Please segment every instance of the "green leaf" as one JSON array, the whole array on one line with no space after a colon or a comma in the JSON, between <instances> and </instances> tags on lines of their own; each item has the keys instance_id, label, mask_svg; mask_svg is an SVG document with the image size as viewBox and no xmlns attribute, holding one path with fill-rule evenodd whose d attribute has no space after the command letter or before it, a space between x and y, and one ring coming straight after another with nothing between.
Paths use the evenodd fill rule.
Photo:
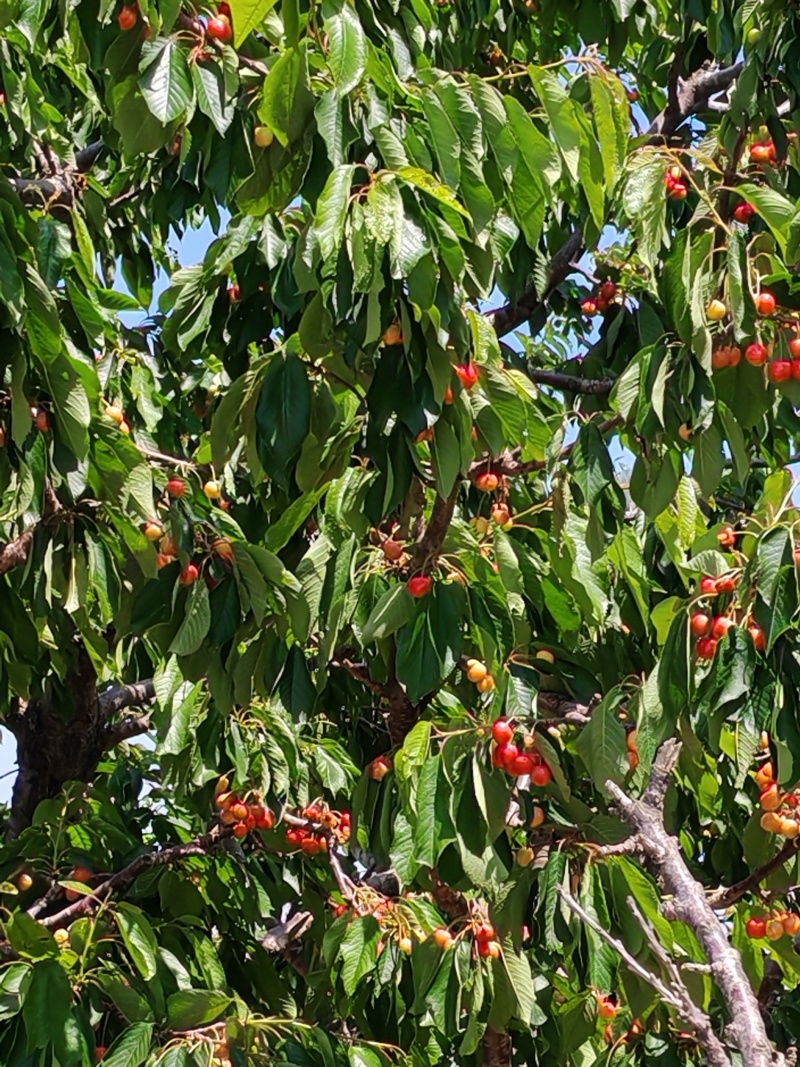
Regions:
<instances>
[{"instance_id":1,"label":"green leaf","mask_svg":"<svg viewBox=\"0 0 800 1067\"><path fill-rule=\"evenodd\" d=\"M398 630L416 615L417 605L409 593L405 585L396 585L383 594L371 612L364 627L361 639L366 646L376 640L382 640Z\"/></svg>"},{"instance_id":2,"label":"green leaf","mask_svg":"<svg viewBox=\"0 0 800 1067\"><path fill-rule=\"evenodd\" d=\"M139 85L148 107L154 116L164 125L179 119L184 115L192 100L192 82L184 51L177 40L159 38L152 42L146 41L142 48Z\"/></svg>"},{"instance_id":3,"label":"green leaf","mask_svg":"<svg viewBox=\"0 0 800 1067\"><path fill-rule=\"evenodd\" d=\"M424 192L438 201L454 209L467 218L470 218L469 212L460 202L451 189L437 180L434 176L419 168L407 166L398 168L397 174L402 180Z\"/></svg>"},{"instance_id":4,"label":"green leaf","mask_svg":"<svg viewBox=\"0 0 800 1067\"><path fill-rule=\"evenodd\" d=\"M208 589L204 581L197 581L190 588L186 604L186 612L182 622L170 646L169 651L177 655L188 655L198 650L209 631L211 620L211 616Z\"/></svg>"},{"instance_id":5,"label":"green leaf","mask_svg":"<svg viewBox=\"0 0 800 1067\"><path fill-rule=\"evenodd\" d=\"M278 141L285 147L303 137L313 112L314 98L309 89L306 56L298 47L290 47L285 50L271 69L264 82L258 114L261 121L273 131Z\"/></svg>"},{"instance_id":6,"label":"green leaf","mask_svg":"<svg viewBox=\"0 0 800 1067\"><path fill-rule=\"evenodd\" d=\"M46 1048L49 1043L60 1043L71 1010L72 992L67 974L58 961L49 959L40 961L33 966L29 985L25 994L22 1011L28 1038L28 1046L32 1049Z\"/></svg>"},{"instance_id":7,"label":"green leaf","mask_svg":"<svg viewBox=\"0 0 800 1067\"><path fill-rule=\"evenodd\" d=\"M574 182L578 183L579 177L580 152L582 136L575 103L571 100L555 74L542 68L531 65L528 70L537 93L546 112L553 135L568 171Z\"/></svg>"},{"instance_id":8,"label":"green leaf","mask_svg":"<svg viewBox=\"0 0 800 1067\"><path fill-rule=\"evenodd\" d=\"M789 227L796 214L796 204L780 193L766 185L758 185L751 183L743 183L737 186L736 191L744 200L753 204L770 229L779 245L785 249L789 234Z\"/></svg>"},{"instance_id":9,"label":"green leaf","mask_svg":"<svg viewBox=\"0 0 800 1067\"><path fill-rule=\"evenodd\" d=\"M310 428L312 390L306 369L301 359L295 354L276 353L269 364L260 392L255 414L259 457L266 472L283 486L287 483L290 463L300 451Z\"/></svg>"},{"instance_id":10,"label":"green leaf","mask_svg":"<svg viewBox=\"0 0 800 1067\"><path fill-rule=\"evenodd\" d=\"M140 1067L144 1062L150 1050L152 1037L154 1028L152 1023L141 1022L133 1025L121 1033L103 1057L103 1067Z\"/></svg>"},{"instance_id":11,"label":"green leaf","mask_svg":"<svg viewBox=\"0 0 800 1067\"><path fill-rule=\"evenodd\" d=\"M253 30L260 26L267 15L276 4L277 0L230 0L231 15L236 44L240 45Z\"/></svg>"},{"instance_id":12,"label":"green leaf","mask_svg":"<svg viewBox=\"0 0 800 1067\"><path fill-rule=\"evenodd\" d=\"M347 0L332 0L324 6L325 19L324 23L329 42L328 62L335 85L340 96L344 96L358 85L365 71L367 58L367 45L365 35L356 12Z\"/></svg>"},{"instance_id":13,"label":"green leaf","mask_svg":"<svg viewBox=\"0 0 800 1067\"><path fill-rule=\"evenodd\" d=\"M234 115L233 103L226 98L222 71L217 64L208 64L197 62L191 66L192 79L197 97L197 102L201 111L210 118L219 134L224 135L232 122Z\"/></svg>"},{"instance_id":14,"label":"green leaf","mask_svg":"<svg viewBox=\"0 0 800 1067\"><path fill-rule=\"evenodd\" d=\"M131 956L138 971L147 982L156 977L157 969L158 943L155 934L144 912L132 905L121 903L116 907L116 917L117 925L126 947Z\"/></svg>"},{"instance_id":15,"label":"green leaf","mask_svg":"<svg viewBox=\"0 0 800 1067\"><path fill-rule=\"evenodd\" d=\"M184 1031L204 1026L217 1020L232 1002L232 997L222 991L214 990L186 989L172 994L167 1001L167 1019L170 1029Z\"/></svg>"},{"instance_id":16,"label":"green leaf","mask_svg":"<svg viewBox=\"0 0 800 1067\"><path fill-rule=\"evenodd\" d=\"M323 258L327 260L337 254L344 237L345 226L354 171L354 165L345 165L335 168L329 177L317 203L314 225L314 230Z\"/></svg>"},{"instance_id":17,"label":"green leaf","mask_svg":"<svg viewBox=\"0 0 800 1067\"><path fill-rule=\"evenodd\" d=\"M610 990L615 987L614 978L617 967L617 957L613 948L597 932L587 925L584 928L589 946L589 972L592 985L601 990ZM599 867L594 864L588 864L585 869L581 885L580 903L589 916L595 920L605 931L610 929L610 919Z\"/></svg>"},{"instance_id":18,"label":"green leaf","mask_svg":"<svg viewBox=\"0 0 800 1067\"><path fill-rule=\"evenodd\" d=\"M371 916L359 916L350 921L339 949L339 953L342 961L341 978L345 993L349 996L353 995L361 980L375 968L377 961L377 948L380 937L380 928L376 920Z\"/></svg>"},{"instance_id":19,"label":"green leaf","mask_svg":"<svg viewBox=\"0 0 800 1067\"><path fill-rule=\"evenodd\" d=\"M610 779L618 784L622 783L628 769L627 763L625 731L618 717L618 709L622 694L612 690L592 712L589 724L582 729L575 746L598 789L605 793L605 783Z\"/></svg>"}]
</instances>

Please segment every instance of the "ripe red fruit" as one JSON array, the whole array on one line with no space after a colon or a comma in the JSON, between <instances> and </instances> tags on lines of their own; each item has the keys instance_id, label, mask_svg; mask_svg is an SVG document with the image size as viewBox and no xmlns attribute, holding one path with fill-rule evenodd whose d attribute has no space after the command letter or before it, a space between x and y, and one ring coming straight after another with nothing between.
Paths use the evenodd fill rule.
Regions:
<instances>
[{"instance_id":1,"label":"ripe red fruit","mask_svg":"<svg viewBox=\"0 0 800 1067\"><path fill-rule=\"evenodd\" d=\"M381 781L391 770L391 762L386 756L382 755L375 758L371 763L369 767L369 777L376 781Z\"/></svg>"},{"instance_id":2,"label":"ripe red fruit","mask_svg":"<svg viewBox=\"0 0 800 1067\"><path fill-rule=\"evenodd\" d=\"M422 598L430 592L433 583L431 577L424 575L418 575L411 578L407 583L408 590L411 596L415 598Z\"/></svg>"},{"instance_id":3,"label":"ripe red fruit","mask_svg":"<svg viewBox=\"0 0 800 1067\"><path fill-rule=\"evenodd\" d=\"M545 763L541 763L533 767L531 774L531 779L533 784L539 786L545 786L549 784L552 779L552 773L549 767Z\"/></svg>"},{"instance_id":4,"label":"ripe red fruit","mask_svg":"<svg viewBox=\"0 0 800 1067\"><path fill-rule=\"evenodd\" d=\"M736 537L735 531L729 526L725 526L717 535L717 539L721 547L731 547L735 545Z\"/></svg>"},{"instance_id":5,"label":"ripe red fruit","mask_svg":"<svg viewBox=\"0 0 800 1067\"><path fill-rule=\"evenodd\" d=\"M727 633L730 628L734 626L733 620L724 616L718 616L714 618L712 625L712 634L715 639L720 639Z\"/></svg>"},{"instance_id":6,"label":"ripe red fruit","mask_svg":"<svg viewBox=\"0 0 800 1067\"><path fill-rule=\"evenodd\" d=\"M738 582L734 577L728 575L715 579L716 591L721 594L730 594L736 589Z\"/></svg>"},{"instance_id":7,"label":"ripe red fruit","mask_svg":"<svg viewBox=\"0 0 800 1067\"><path fill-rule=\"evenodd\" d=\"M520 754L518 746L512 742L503 745L499 745L496 751L502 760L502 765L507 771L512 766L514 761Z\"/></svg>"},{"instance_id":8,"label":"ripe red fruit","mask_svg":"<svg viewBox=\"0 0 800 1067\"><path fill-rule=\"evenodd\" d=\"M197 580L199 576L199 568L193 563L188 563L181 573L179 580L180 584L186 586L194 584Z\"/></svg>"},{"instance_id":9,"label":"ripe red fruit","mask_svg":"<svg viewBox=\"0 0 800 1067\"><path fill-rule=\"evenodd\" d=\"M246 822L241 822L233 825L233 835L237 838L241 839L245 837L248 832L248 828Z\"/></svg>"},{"instance_id":10,"label":"ripe red fruit","mask_svg":"<svg viewBox=\"0 0 800 1067\"><path fill-rule=\"evenodd\" d=\"M700 583L700 589L703 594L707 596L712 596L717 595L718 591L716 579L709 577L703 577Z\"/></svg>"},{"instance_id":11,"label":"ripe red fruit","mask_svg":"<svg viewBox=\"0 0 800 1067\"><path fill-rule=\"evenodd\" d=\"M792 360L792 377L796 380L800 380L800 358Z\"/></svg>"},{"instance_id":12,"label":"ripe red fruit","mask_svg":"<svg viewBox=\"0 0 800 1067\"><path fill-rule=\"evenodd\" d=\"M745 201L737 205L734 211L734 217L739 223L748 224L753 215L756 213L756 208L750 203Z\"/></svg>"},{"instance_id":13,"label":"ripe red fruit","mask_svg":"<svg viewBox=\"0 0 800 1067\"><path fill-rule=\"evenodd\" d=\"M388 537L383 543L382 550L387 559L396 562L403 556L404 549L402 544Z\"/></svg>"},{"instance_id":14,"label":"ripe red fruit","mask_svg":"<svg viewBox=\"0 0 800 1067\"><path fill-rule=\"evenodd\" d=\"M582 302L581 307L582 311L588 316L595 316L598 310L596 302L590 298Z\"/></svg>"},{"instance_id":15,"label":"ripe red fruit","mask_svg":"<svg viewBox=\"0 0 800 1067\"><path fill-rule=\"evenodd\" d=\"M793 358L800 358L800 337L796 336L789 341L788 347Z\"/></svg>"},{"instance_id":16,"label":"ripe red fruit","mask_svg":"<svg viewBox=\"0 0 800 1067\"><path fill-rule=\"evenodd\" d=\"M499 745L506 744L512 740L514 735L514 730L507 718L499 718L493 723L492 730L492 735L495 742Z\"/></svg>"},{"instance_id":17,"label":"ripe red fruit","mask_svg":"<svg viewBox=\"0 0 800 1067\"><path fill-rule=\"evenodd\" d=\"M752 162L760 164L770 162L774 162L776 158L776 152L774 144L771 140L766 142L755 143L751 146L750 153L750 158Z\"/></svg>"},{"instance_id":18,"label":"ripe red fruit","mask_svg":"<svg viewBox=\"0 0 800 1067\"><path fill-rule=\"evenodd\" d=\"M746 932L749 937L755 939L760 939L765 937L766 933L766 918L751 917L746 924Z\"/></svg>"},{"instance_id":19,"label":"ripe red fruit","mask_svg":"<svg viewBox=\"0 0 800 1067\"><path fill-rule=\"evenodd\" d=\"M479 371L477 365L473 363L455 365L455 372L459 379L462 385L466 389L470 389L477 383L479 376Z\"/></svg>"},{"instance_id":20,"label":"ripe red fruit","mask_svg":"<svg viewBox=\"0 0 800 1067\"><path fill-rule=\"evenodd\" d=\"M131 30L136 24L138 20L138 11L136 5L125 5L121 10L118 16L118 22L120 29L124 32Z\"/></svg>"},{"instance_id":21,"label":"ripe red fruit","mask_svg":"<svg viewBox=\"0 0 800 1067\"><path fill-rule=\"evenodd\" d=\"M475 480L475 484L478 489L485 492L492 492L496 490L500 484L500 480L498 476L492 472L487 472L478 476Z\"/></svg>"},{"instance_id":22,"label":"ripe red fruit","mask_svg":"<svg viewBox=\"0 0 800 1067\"><path fill-rule=\"evenodd\" d=\"M183 497L186 492L186 483L180 478L176 477L169 480L166 487L169 495L178 498Z\"/></svg>"},{"instance_id":23,"label":"ripe red fruit","mask_svg":"<svg viewBox=\"0 0 800 1067\"><path fill-rule=\"evenodd\" d=\"M533 760L527 754L523 753L505 764L507 772L511 775L516 777L533 773L535 768Z\"/></svg>"},{"instance_id":24,"label":"ripe red fruit","mask_svg":"<svg viewBox=\"0 0 800 1067\"><path fill-rule=\"evenodd\" d=\"M690 622L691 633L696 637L703 637L707 635L711 626L711 619L706 613L698 612L692 615Z\"/></svg>"},{"instance_id":25,"label":"ripe red fruit","mask_svg":"<svg viewBox=\"0 0 800 1067\"><path fill-rule=\"evenodd\" d=\"M767 361L769 357L768 349L762 344L758 342L753 342L746 348L745 355L746 360L754 366L763 366Z\"/></svg>"},{"instance_id":26,"label":"ripe red fruit","mask_svg":"<svg viewBox=\"0 0 800 1067\"><path fill-rule=\"evenodd\" d=\"M105 1055L107 1051L107 1046L97 1046L95 1050L95 1060L98 1064L102 1060Z\"/></svg>"},{"instance_id":27,"label":"ripe red fruit","mask_svg":"<svg viewBox=\"0 0 800 1067\"><path fill-rule=\"evenodd\" d=\"M617 292L617 287L615 283L609 280L607 280L601 285L600 292L601 297L607 301L613 300Z\"/></svg>"},{"instance_id":28,"label":"ripe red fruit","mask_svg":"<svg viewBox=\"0 0 800 1067\"><path fill-rule=\"evenodd\" d=\"M219 14L209 20L207 26L207 32L209 36L225 44L231 41L233 34L232 27L229 19L225 16Z\"/></svg>"},{"instance_id":29,"label":"ripe red fruit","mask_svg":"<svg viewBox=\"0 0 800 1067\"><path fill-rule=\"evenodd\" d=\"M697 654L700 659L713 659L717 645L717 640L713 637L704 637L697 641Z\"/></svg>"},{"instance_id":30,"label":"ripe red fruit","mask_svg":"<svg viewBox=\"0 0 800 1067\"><path fill-rule=\"evenodd\" d=\"M504 745L496 745L492 752L492 766L499 768L505 768L504 753Z\"/></svg>"},{"instance_id":31,"label":"ripe red fruit","mask_svg":"<svg viewBox=\"0 0 800 1067\"><path fill-rule=\"evenodd\" d=\"M34 423L37 429L41 432L47 432L50 427L49 418L47 412L42 409L38 409L34 416Z\"/></svg>"},{"instance_id":32,"label":"ripe red fruit","mask_svg":"<svg viewBox=\"0 0 800 1067\"><path fill-rule=\"evenodd\" d=\"M494 940L495 936L495 929L491 923L486 923L480 924L475 928L475 939L479 942L486 943Z\"/></svg>"},{"instance_id":33,"label":"ripe red fruit","mask_svg":"<svg viewBox=\"0 0 800 1067\"><path fill-rule=\"evenodd\" d=\"M771 292L764 290L756 297L756 307L757 313L761 316L771 316L775 311L777 304L775 296Z\"/></svg>"},{"instance_id":34,"label":"ripe red fruit","mask_svg":"<svg viewBox=\"0 0 800 1067\"><path fill-rule=\"evenodd\" d=\"M768 375L771 381L778 383L783 383L787 381L792 377L793 371L792 362L788 360L778 359L772 362L768 368Z\"/></svg>"},{"instance_id":35,"label":"ripe red fruit","mask_svg":"<svg viewBox=\"0 0 800 1067\"><path fill-rule=\"evenodd\" d=\"M766 646L766 637L764 631L756 624L752 624L748 629L750 636L757 651L764 651Z\"/></svg>"}]
</instances>

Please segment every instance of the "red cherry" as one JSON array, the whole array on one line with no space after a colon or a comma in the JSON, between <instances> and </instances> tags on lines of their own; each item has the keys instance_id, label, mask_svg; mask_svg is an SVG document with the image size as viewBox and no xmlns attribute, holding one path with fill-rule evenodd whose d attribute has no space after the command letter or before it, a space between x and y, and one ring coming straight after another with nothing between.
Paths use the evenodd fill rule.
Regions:
<instances>
[{"instance_id":1,"label":"red cherry","mask_svg":"<svg viewBox=\"0 0 800 1067\"><path fill-rule=\"evenodd\" d=\"M800 380L800 358L798 358L793 360L791 365L792 369L792 377L797 380Z\"/></svg>"},{"instance_id":2,"label":"red cherry","mask_svg":"<svg viewBox=\"0 0 800 1067\"><path fill-rule=\"evenodd\" d=\"M475 484L478 489L485 492L493 492L498 488L500 481L498 475L492 472L487 472L478 476L475 480Z\"/></svg>"},{"instance_id":3,"label":"red cherry","mask_svg":"<svg viewBox=\"0 0 800 1067\"><path fill-rule=\"evenodd\" d=\"M225 44L231 41L233 34L231 23L226 16L219 14L209 20L207 26L207 32L209 36Z\"/></svg>"},{"instance_id":4,"label":"red cherry","mask_svg":"<svg viewBox=\"0 0 800 1067\"><path fill-rule=\"evenodd\" d=\"M169 480L166 487L169 495L178 498L180 498L184 496L186 492L186 483L180 478L175 477Z\"/></svg>"},{"instance_id":5,"label":"red cherry","mask_svg":"<svg viewBox=\"0 0 800 1067\"><path fill-rule=\"evenodd\" d=\"M505 768L504 752L505 746L501 744L495 746L492 752L492 765L497 768Z\"/></svg>"},{"instance_id":6,"label":"red cherry","mask_svg":"<svg viewBox=\"0 0 800 1067\"><path fill-rule=\"evenodd\" d=\"M769 357L768 349L762 344L758 342L753 342L746 348L745 355L746 360L754 366L763 366L767 361Z\"/></svg>"},{"instance_id":7,"label":"red cherry","mask_svg":"<svg viewBox=\"0 0 800 1067\"><path fill-rule=\"evenodd\" d=\"M730 594L737 588L737 580L730 576L724 576L717 579L715 583L717 592L721 594Z\"/></svg>"},{"instance_id":8,"label":"red cherry","mask_svg":"<svg viewBox=\"0 0 800 1067\"><path fill-rule=\"evenodd\" d=\"M506 744L512 740L514 735L514 729L507 718L500 718L493 723L492 730L492 735L495 742L499 745Z\"/></svg>"},{"instance_id":9,"label":"red cherry","mask_svg":"<svg viewBox=\"0 0 800 1067\"><path fill-rule=\"evenodd\" d=\"M793 358L800 358L800 337L796 336L789 341L789 350Z\"/></svg>"},{"instance_id":10,"label":"red cherry","mask_svg":"<svg viewBox=\"0 0 800 1067\"><path fill-rule=\"evenodd\" d=\"M761 316L770 316L775 312L777 304L775 296L771 292L764 290L756 297L756 307L757 313Z\"/></svg>"},{"instance_id":11,"label":"red cherry","mask_svg":"<svg viewBox=\"0 0 800 1067\"><path fill-rule=\"evenodd\" d=\"M420 598L425 596L430 592L433 583L431 577L424 575L418 575L411 578L407 583L408 590L411 596L415 598Z\"/></svg>"},{"instance_id":12,"label":"red cherry","mask_svg":"<svg viewBox=\"0 0 800 1067\"><path fill-rule=\"evenodd\" d=\"M138 20L138 8L134 5L126 5L121 10L118 16L118 22L120 29L124 32L131 30L136 24Z\"/></svg>"},{"instance_id":13,"label":"red cherry","mask_svg":"<svg viewBox=\"0 0 800 1067\"><path fill-rule=\"evenodd\" d=\"M721 639L734 624L730 618L723 616L718 616L714 618L712 625L712 634L714 638Z\"/></svg>"},{"instance_id":14,"label":"red cherry","mask_svg":"<svg viewBox=\"0 0 800 1067\"><path fill-rule=\"evenodd\" d=\"M764 631L756 624L752 624L748 630L754 645L757 651L764 651L766 646L766 637Z\"/></svg>"},{"instance_id":15,"label":"red cherry","mask_svg":"<svg viewBox=\"0 0 800 1067\"><path fill-rule=\"evenodd\" d=\"M479 942L487 943L494 940L495 936L495 929L491 923L484 923L477 926L475 930L475 939Z\"/></svg>"},{"instance_id":16,"label":"red cherry","mask_svg":"<svg viewBox=\"0 0 800 1067\"><path fill-rule=\"evenodd\" d=\"M598 310L596 302L590 298L582 302L581 307L582 311L588 316L595 316Z\"/></svg>"},{"instance_id":17,"label":"red cherry","mask_svg":"<svg viewBox=\"0 0 800 1067\"><path fill-rule=\"evenodd\" d=\"M404 550L402 543L393 540L389 538L383 542L382 550L387 559L394 562L398 561L402 557Z\"/></svg>"},{"instance_id":18,"label":"red cherry","mask_svg":"<svg viewBox=\"0 0 800 1067\"><path fill-rule=\"evenodd\" d=\"M601 297L607 301L613 300L617 292L617 287L615 283L609 280L607 280L601 285L600 292Z\"/></svg>"},{"instance_id":19,"label":"red cherry","mask_svg":"<svg viewBox=\"0 0 800 1067\"><path fill-rule=\"evenodd\" d=\"M774 161L776 158L776 152L774 144L771 140L766 142L755 143L751 146L750 153L750 158L753 163L765 163Z\"/></svg>"},{"instance_id":20,"label":"red cherry","mask_svg":"<svg viewBox=\"0 0 800 1067\"><path fill-rule=\"evenodd\" d=\"M677 182L668 190L668 198L676 200L685 200L688 194L688 188L683 182Z\"/></svg>"},{"instance_id":21,"label":"red cherry","mask_svg":"<svg viewBox=\"0 0 800 1067\"><path fill-rule=\"evenodd\" d=\"M765 937L766 933L766 919L754 917L748 920L746 924L746 932L749 937L755 939L761 939Z\"/></svg>"},{"instance_id":22,"label":"red cherry","mask_svg":"<svg viewBox=\"0 0 800 1067\"><path fill-rule=\"evenodd\" d=\"M193 563L188 563L182 572L179 579L181 585L187 586L195 583L199 576L199 568Z\"/></svg>"},{"instance_id":23,"label":"red cherry","mask_svg":"<svg viewBox=\"0 0 800 1067\"><path fill-rule=\"evenodd\" d=\"M748 224L753 215L756 213L756 208L750 203L745 201L737 205L734 211L734 217L739 223Z\"/></svg>"},{"instance_id":24,"label":"red cherry","mask_svg":"<svg viewBox=\"0 0 800 1067\"><path fill-rule=\"evenodd\" d=\"M524 775L531 774L534 769L534 764L532 759L526 754L522 753L516 757L513 761L506 763L506 769L509 774L516 777Z\"/></svg>"},{"instance_id":25,"label":"red cherry","mask_svg":"<svg viewBox=\"0 0 800 1067\"><path fill-rule=\"evenodd\" d=\"M455 365L455 372L459 379L462 385L466 389L470 389L477 383L479 376L479 371L477 365L473 363Z\"/></svg>"},{"instance_id":26,"label":"red cherry","mask_svg":"<svg viewBox=\"0 0 800 1067\"><path fill-rule=\"evenodd\" d=\"M532 783L538 786L545 786L549 784L552 779L552 773L549 767L544 763L535 766L531 772L531 779Z\"/></svg>"},{"instance_id":27,"label":"red cherry","mask_svg":"<svg viewBox=\"0 0 800 1067\"><path fill-rule=\"evenodd\" d=\"M717 645L717 640L713 637L704 637L697 641L697 654L700 659L713 659Z\"/></svg>"},{"instance_id":28,"label":"red cherry","mask_svg":"<svg viewBox=\"0 0 800 1067\"><path fill-rule=\"evenodd\" d=\"M768 375L771 381L778 383L783 383L789 380L793 374L793 369L792 362L788 360L778 359L769 364Z\"/></svg>"},{"instance_id":29,"label":"red cherry","mask_svg":"<svg viewBox=\"0 0 800 1067\"><path fill-rule=\"evenodd\" d=\"M709 577L703 577L700 584L700 589L703 594L709 596L717 595L718 591L716 579Z\"/></svg>"},{"instance_id":30,"label":"red cherry","mask_svg":"<svg viewBox=\"0 0 800 1067\"><path fill-rule=\"evenodd\" d=\"M690 626L692 634L696 637L701 637L706 636L709 631L711 624L711 619L706 613L697 612L691 616Z\"/></svg>"},{"instance_id":31,"label":"red cherry","mask_svg":"<svg viewBox=\"0 0 800 1067\"><path fill-rule=\"evenodd\" d=\"M520 754L518 746L512 742L503 745L497 746L502 755L503 765L505 769L509 771L514 762Z\"/></svg>"}]
</instances>

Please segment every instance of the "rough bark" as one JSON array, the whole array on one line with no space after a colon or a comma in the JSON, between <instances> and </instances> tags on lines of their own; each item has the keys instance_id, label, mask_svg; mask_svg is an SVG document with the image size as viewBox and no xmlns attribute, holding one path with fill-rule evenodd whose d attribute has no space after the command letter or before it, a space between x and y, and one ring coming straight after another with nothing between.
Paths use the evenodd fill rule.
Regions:
<instances>
[{"instance_id":1,"label":"rough bark","mask_svg":"<svg viewBox=\"0 0 800 1067\"><path fill-rule=\"evenodd\" d=\"M121 740L143 731L142 725L134 731L124 729L124 724L108 724L108 716L125 707L148 702L155 696L152 682L116 687L103 694L98 693L96 672L84 647L77 646L75 666L67 677L64 700L70 703L70 707L60 707L55 690L49 689L41 699L15 703L5 723L16 739L18 772L12 795L11 811L6 830L7 837L14 839L30 824L38 803L57 795L68 781L90 781L103 754Z\"/></svg>"},{"instance_id":2,"label":"rough bark","mask_svg":"<svg viewBox=\"0 0 800 1067\"><path fill-rule=\"evenodd\" d=\"M702 886L692 875L681 853L677 839L667 833L664 823L663 809L665 795L680 752L680 742L671 739L663 745L656 758L649 786L639 800L631 799L612 781L605 786L613 797L622 816L635 832L640 852L670 898L669 917L684 922L693 929L709 961L712 976L723 996L730 1018L728 1030L745 1067L772 1067L778 1059L768 1038L757 998L745 973L740 956L730 943L728 934L709 904Z\"/></svg>"}]
</instances>

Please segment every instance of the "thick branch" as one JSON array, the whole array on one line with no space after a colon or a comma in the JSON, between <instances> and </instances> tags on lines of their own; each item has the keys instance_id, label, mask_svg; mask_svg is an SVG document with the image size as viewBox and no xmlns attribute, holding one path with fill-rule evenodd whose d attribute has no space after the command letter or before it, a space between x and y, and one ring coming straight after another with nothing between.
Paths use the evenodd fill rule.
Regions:
<instances>
[{"instance_id":1,"label":"thick branch","mask_svg":"<svg viewBox=\"0 0 800 1067\"><path fill-rule=\"evenodd\" d=\"M50 929L67 926L81 916L86 915L113 892L129 885L143 872L161 866L175 864L194 856L205 856L217 847L223 839L232 836L232 830L227 827L216 826L210 832L184 844L172 846L161 850L156 849L143 853L121 870L112 875L93 890L91 894L84 895L79 900L58 912L41 920L42 925Z\"/></svg>"},{"instance_id":2,"label":"thick branch","mask_svg":"<svg viewBox=\"0 0 800 1067\"><path fill-rule=\"evenodd\" d=\"M654 119L646 133L652 137L666 137L674 133L685 120L706 108L710 97L726 89L736 80L743 68L743 61L729 67L712 70L704 69L695 72L686 80L678 84L677 93L672 95L663 111Z\"/></svg>"},{"instance_id":3,"label":"thick branch","mask_svg":"<svg viewBox=\"0 0 800 1067\"><path fill-rule=\"evenodd\" d=\"M522 462L519 458L521 454L520 447L504 452L495 458L489 457L474 462L470 467L468 474L473 481L481 474L490 471L504 477L518 477L529 473L545 470L549 463L545 460L533 460ZM598 427L602 435L624 424L624 419L619 414L600 423ZM568 459L575 446L575 441L563 447L556 460L561 461Z\"/></svg>"},{"instance_id":4,"label":"thick branch","mask_svg":"<svg viewBox=\"0 0 800 1067\"><path fill-rule=\"evenodd\" d=\"M730 1030L745 1067L773 1067L773 1049L767 1036L757 999L750 985L739 955L729 942L728 934L709 905L702 887L692 876L681 853L677 839L667 834L663 817L663 802L667 784L680 752L680 743L672 739L662 746L654 762L651 783L641 800L633 800L612 781L606 782L606 788L613 797L622 816L636 833L642 853L672 900L670 909L673 916L693 929L711 965L713 977L721 991L730 1016Z\"/></svg>"},{"instance_id":5,"label":"thick branch","mask_svg":"<svg viewBox=\"0 0 800 1067\"><path fill-rule=\"evenodd\" d=\"M584 238L581 231L576 229L553 257L549 266L547 286L539 296L535 284L526 289L517 301L489 314L489 320L499 338L504 336L531 318L538 307L544 304L555 289L566 279L573 269L572 261L579 258L584 250Z\"/></svg>"},{"instance_id":6,"label":"thick branch","mask_svg":"<svg viewBox=\"0 0 800 1067\"><path fill-rule=\"evenodd\" d=\"M796 856L800 845L800 837L793 840L787 840L781 849L768 861L733 886L722 888L708 895L707 899L709 906L715 909L726 909L734 904L748 893L756 889L765 878L785 865L788 861Z\"/></svg>"},{"instance_id":7,"label":"thick branch","mask_svg":"<svg viewBox=\"0 0 800 1067\"><path fill-rule=\"evenodd\" d=\"M7 543L0 548L0 576L16 567L25 564L29 556L35 532L34 528L30 528L15 540Z\"/></svg>"},{"instance_id":8,"label":"thick branch","mask_svg":"<svg viewBox=\"0 0 800 1067\"><path fill-rule=\"evenodd\" d=\"M154 700L156 695L152 678L140 682L115 686L108 689L101 693L99 697L100 712L107 719L120 711L130 707L141 706Z\"/></svg>"},{"instance_id":9,"label":"thick branch","mask_svg":"<svg viewBox=\"0 0 800 1067\"><path fill-rule=\"evenodd\" d=\"M528 369L528 375L535 383L548 386L578 394L597 395L605 394L611 391L615 383L615 379L585 379L566 373L532 368Z\"/></svg>"},{"instance_id":10,"label":"thick branch","mask_svg":"<svg viewBox=\"0 0 800 1067\"><path fill-rule=\"evenodd\" d=\"M366 664L353 662L347 649L340 649L335 652L330 665L344 669L384 701L388 708L386 716L390 739L393 746L400 746L410 729L415 725L419 717L420 707L412 703L402 685L397 681L393 661L390 666L389 679L385 682L380 682L373 679Z\"/></svg>"},{"instance_id":11,"label":"thick branch","mask_svg":"<svg viewBox=\"0 0 800 1067\"><path fill-rule=\"evenodd\" d=\"M107 728L105 742L105 750L110 750L123 742L146 733L152 728L150 714L144 714L140 716L130 716L118 723Z\"/></svg>"},{"instance_id":12,"label":"thick branch","mask_svg":"<svg viewBox=\"0 0 800 1067\"><path fill-rule=\"evenodd\" d=\"M430 569L435 566L439 556L453 516L458 489L457 481L449 496L445 498L437 494L429 522L417 542L412 555L411 566L412 571L416 573L426 573Z\"/></svg>"}]
</instances>

